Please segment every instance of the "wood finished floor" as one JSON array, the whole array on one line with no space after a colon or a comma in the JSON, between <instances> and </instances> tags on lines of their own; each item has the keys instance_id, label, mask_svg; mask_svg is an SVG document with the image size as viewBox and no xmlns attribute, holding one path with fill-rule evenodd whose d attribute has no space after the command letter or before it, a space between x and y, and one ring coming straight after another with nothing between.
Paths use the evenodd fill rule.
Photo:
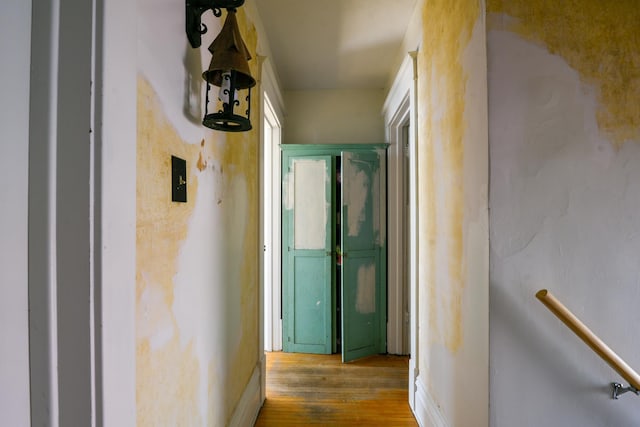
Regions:
<instances>
[{"instance_id":1,"label":"wood finished floor","mask_svg":"<svg viewBox=\"0 0 640 427\"><path fill-rule=\"evenodd\" d=\"M274 352L267 354L267 375L266 400L254 426L260 427L320 425L325 426L418 426L408 404L408 357L381 355L373 356L342 365L340 355L317 355Z\"/></svg>"}]
</instances>

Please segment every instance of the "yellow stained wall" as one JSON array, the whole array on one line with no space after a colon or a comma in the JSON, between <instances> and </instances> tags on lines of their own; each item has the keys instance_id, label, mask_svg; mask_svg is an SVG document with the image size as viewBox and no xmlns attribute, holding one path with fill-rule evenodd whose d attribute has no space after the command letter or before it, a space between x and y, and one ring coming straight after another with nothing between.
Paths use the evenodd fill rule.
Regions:
<instances>
[{"instance_id":1,"label":"yellow stained wall","mask_svg":"<svg viewBox=\"0 0 640 427\"><path fill-rule=\"evenodd\" d=\"M493 256L492 265L492 323L491 365L504 367L491 372L491 425L551 425L562 419L562 424L587 426L625 424L637 425L637 413L620 408L607 414L605 393L591 400L589 387L578 380L587 371L594 381L605 384L614 372L596 358L590 358L588 349L567 344L562 325L542 334L550 315L541 311L533 296L538 289L549 286L570 307L577 308L583 321L597 328L601 337L628 358L639 354L637 342L627 330L620 331L614 321L601 316L603 306L633 312L635 287L627 282L631 267L617 260L635 257L637 242L632 231L638 226L636 188L625 183L637 182L640 129L640 2L633 0L608 1L586 0L487 0L487 21L492 57L489 62L492 143L492 196L491 217ZM526 401L510 395L513 376L529 385ZM564 384L576 380L574 392L563 395ZM526 54L526 66L513 64ZM519 76L506 74L527 67ZM511 98L508 88L519 92ZM554 395L554 403L549 406L549 395Z\"/></svg>"},{"instance_id":2,"label":"yellow stained wall","mask_svg":"<svg viewBox=\"0 0 640 427\"><path fill-rule=\"evenodd\" d=\"M178 252L187 234L187 222L193 210L194 201L184 204L171 203L166 184L171 182L171 154L186 159L189 163L198 157L199 146L186 144L179 137L163 113L153 90L144 78L138 78L137 206L136 233L136 306L139 313L143 290L147 287L158 288L153 292L161 295L161 299L154 299L152 310L148 311L152 321L157 329L167 313L171 318L171 325L164 325L177 330L175 317L169 314L173 303L173 279L176 275ZM164 417L200 423L196 397L199 367L192 345L180 348L179 334L175 333L169 342L156 351L151 351L149 338L137 339L136 352L136 395L138 415L137 425L152 425ZM191 174L187 174L189 196L196 193L197 179ZM137 330L140 337L140 319L137 320Z\"/></svg>"},{"instance_id":3,"label":"yellow stained wall","mask_svg":"<svg viewBox=\"0 0 640 427\"><path fill-rule=\"evenodd\" d=\"M516 20L506 20L494 15L489 21L489 29L501 29L514 32L529 40L543 44L550 52L561 56L578 72L585 83L591 84L599 89L597 119L600 130L617 147L630 140L640 141L640 48L640 34L638 27L640 20L640 4L635 0L602 1L598 0L568 0L564 1L542 0L487 0L487 13L508 15Z\"/></svg>"},{"instance_id":4,"label":"yellow stained wall","mask_svg":"<svg viewBox=\"0 0 640 427\"><path fill-rule=\"evenodd\" d=\"M259 97L255 88L252 103L252 131L234 134L224 134L203 129L203 138L195 141L183 141L171 122L176 118L167 116L154 89L144 75L138 75L138 94L136 264L136 305L137 309L136 378L137 424L141 426L176 425L223 425L228 422L258 361L258 263L257 259L259 211L258 190ZM215 347L220 359L205 361L206 367L200 366L195 340L210 341L212 336L225 336L225 332L197 337L185 343L175 315L176 276L211 275L210 269L216 264L239 265L239 271L229 272L228 276L237 278L237 282L211 283L212 288L239 287L239 306L228 307L240 324L232 325L239 342L235 348L227 348L227 341L206 344ZM222 195L218 201L218 209L223 212L221 227L211 236L224 256L239 256L241 260L212 259L210 264L196 266L194 271L179 271L178 259L190 235L199 231L190 229L190 221L198 202L198 187L205 171L216 166L222 178L216 182L216 193ZM188 203L172 203L170 190L171 154L187 160ZM257 38L255 29L240 8L237 17L243 38L254 58L250 63L252 74L258 75L256 54ZM235 217L246 218L245 229L235 235L232 224ZM206 410L203 418L199 393L202 388L202 382L206 382ZM213 366L222 364L227 379L219 378ZM205 326L212 331L229 326L225 323ZM225 248L237 247L239 252L225 255ZM154 344L151 337L167 335ZM229 292L220 292L219 298L225 298ZM198 298L189 294L187 285L186 298ZM200 376L204 368L208 376ZM244 212L235 211L239 206Z\"/></svg>"},{"instance_id":5,"label":"yellow stained wall","mask_svg":"<svg viewBox=\"0 0 640 427\"><path fill-rule=\"evenodd\" d=\"M465 131L468 127L465 115L465 98L468 72L463 65L463 53L470 40L474 26L480 15L481 5L478 0L426 0L423 9L423 37L418 59L419 169L418 184L420 189L419 204L420 239L419 239L421 306L428 306L429 317L427 325L420 326L429 332L425 338L430 342L443 344L454 354L463 342L462 307L465 284L464 235L464 151Z\"/></svg>"}]
</instances>

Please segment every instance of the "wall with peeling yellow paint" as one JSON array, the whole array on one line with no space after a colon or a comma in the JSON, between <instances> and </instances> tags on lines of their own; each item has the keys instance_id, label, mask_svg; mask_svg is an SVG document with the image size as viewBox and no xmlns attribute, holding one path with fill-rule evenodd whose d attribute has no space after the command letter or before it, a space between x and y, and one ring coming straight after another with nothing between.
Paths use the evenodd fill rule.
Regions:
<instances>
[{"instance_id":1,"label":"wall with peeling yellow paint","mask_svg":"<svg viewBox=\"0 0 640 427\"><path fill-rule=\"evenodd\" d=\"M640 141L640 106L637 101L640 93L640 65L638 23L640 19L640 8L636 0L623 0L610 4L595 0L575 0L559 2L548 0L531 1L509 0L489 0L487 6L487 11L512 18L505 21L498 15L493 21L492 28L514 32L531 41L542 45L552 54L559 55L580 74L582 82L595 86L598 90L596 119L601 132L618 147L630 140Z\"/></svg>"},{"instance_id":2,"label":"wall with peeling yellow paint","mask_svg":"<svg viewBox=\"0 0 640 427\"><path fill-rule=\"evenodd\" d=\"M537 289L548 288L635 369L640 369L640 337L635 326L638 322L638 256L640 245L640 193L636 187L640 179L640 38L637 31L640 14L639 2L628 0L609 2L590 0L573 0L558 2L547 0L487 0L488 75L491 173L490 204L491 284L490 339L491 367L491 426L529 425L630 426L639 424L640 408L631 402L611 402L607 385L621 379L533 298Z\"/></svg>"},{"instance_id":3,"label":"wall with peeling yellow paint","mask_svg":"<svg viewBox=\"0 0 640 427\"><path fill-rule=\"evenodd\" d=\"M450 425L485 425L488 421L488 352L488 303L487 152L486 65L484 2L476 0L425 0L422 9L422 40L418 57L418 174L419 224L419 392L429 396L423 399L432 403L428 410L433 418L424 421L429 425L441 417Z\"/></svg>"},{"instance_id":4,"label":"wall with peeling yellow paint","mask_svg":"<svg viewBox=\"0 0 640 427\"><path fill-rule=\"evenodd\" d=\"M204 35L202 49L191 49L181 26L174 25L175 17L182 15L184 5L154 5L144 8L150 14L139 14L137 132L136 304L136 390L137 424L141 426L197 425L220 426L228 424L259 361L259 293L258 236L259 204L258 193L259 95L252 98L252 131L234 134L211 131L201 126L204 97L201 74L211 58L206 48L217 34L224 20L203 15L209 31ZM171 202L171 154L187 161L187 203ZM254 58L250 63L252 75L259 75L256 57L257 34L254 26L240 7L237 17L243 38Z\"/></svg>"}]
</instances>

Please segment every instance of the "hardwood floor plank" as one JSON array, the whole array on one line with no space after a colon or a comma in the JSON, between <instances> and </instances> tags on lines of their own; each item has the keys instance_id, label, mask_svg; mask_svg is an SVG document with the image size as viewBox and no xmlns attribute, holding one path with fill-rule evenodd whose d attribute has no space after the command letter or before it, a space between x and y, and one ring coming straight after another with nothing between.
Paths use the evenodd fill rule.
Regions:
<instances>
[{"instance_id":1,"label":"hardwood floor plank","mask_svg":"<svg viewBox=\"0 0 640 427\"><path fill-rule=\"evenodd\" d=\"M267 354L267 398L255 424L257 427L318 425L329 426L418 426L408 404L408 357L378 355L343 364L339 355L319 355L273 352Z\"/></svg>"}]
</instances>

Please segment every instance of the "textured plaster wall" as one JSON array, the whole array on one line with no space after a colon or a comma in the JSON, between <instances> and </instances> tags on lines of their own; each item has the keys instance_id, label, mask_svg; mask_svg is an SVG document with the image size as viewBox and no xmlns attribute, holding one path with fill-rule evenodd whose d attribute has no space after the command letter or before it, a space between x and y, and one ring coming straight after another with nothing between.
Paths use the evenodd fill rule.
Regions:
<instances>
[{"instance_id":1,"label":"textured plaster wall","mask_svg":"<svg viewBox=\"0 0 640 427\"><path fill-rule=\"evenodd\" d=\"M451 426L480 426L488 423L488 286L487 173L488 169L484 3L477 0L426 0L422 8L423 38L418 58L418 133L419 251L419 379L433 400L434 408Z\"/></svg>"},{"instance_id":2,"label":"textured plaster wall","mask_svg":"<svg viewBox=\"0 0 640 427\"><path fill-rule=\"evenodd\" d=\"M258 361L258 262L257 258L259 209L258 202L258 96L252 98L254 130L245 133L229 134L207 130L201 126L203 91L201 74L211 55L205 50L219 31L222 20L206 15L209 32L203 36L202 50L188 47L181 21L174 18L183 15L182 4L148 2L148 14L139 14L138 120L137 163L136 385L137 423L142 426L205 425L223 426L228 423ZM185 159L187 163L188 203L171 203L171 154ZM244 40L255 58L257 39L255 28L242 9L238 10L238 19ZM255 59L250 62L252 73L256 77L258 70Z\"/></svg>"},{"instance_id":3,"label":"textured plaster wall","mask_svg":"<svg viewBox=\"0 0 640 427\"><path fill-rule=\"evenodd\" d=\"M496 427L517 425L638 426L640 412L635 395L616 401L609 399L608 383L622 380L533 297L537 289L548 288L635 369L640 369L640 344L638 303L640 296L640 220L637 213L640 208L640 125L638 100L640 96L640 44L637 29L640 12L636 1L607 2L580 0L562 2L506 0L492 0L487 3L491 179L490 193L491 257L491 369L490 373L491 425Z\"/></svg>"},{"instance_id":4,"label":"textured plaster wall","mask_svg":"<svg viewBox=\"0 0 640 427\"><path fill-rule=\"evenodd\" d=\"M384 101L385 93L382 89L360 89L356 90L326 90L288 91L284 93L284 101L287 107L283 137L283 143L300 144L309 144L318 143L322 144L361 143L379 143L384 142L384 121L381 113Z\"/></svg>"}]
</instances>

